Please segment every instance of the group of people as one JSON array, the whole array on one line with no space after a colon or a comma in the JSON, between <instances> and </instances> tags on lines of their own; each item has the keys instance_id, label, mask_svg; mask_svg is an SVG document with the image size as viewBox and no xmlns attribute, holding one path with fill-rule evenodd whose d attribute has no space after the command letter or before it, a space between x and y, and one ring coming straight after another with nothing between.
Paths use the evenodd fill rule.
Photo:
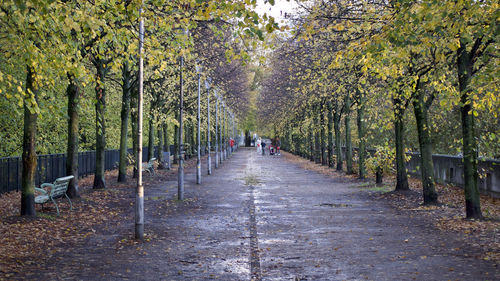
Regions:
<instances>
[{"instance_id":1,"label":"group of people","mask_svg":"<svg viewBox=\"0 0 500 281\"><path fill-rule=\"evenodd\" d=\"M269 148L268 146L267 151L269 151L269 155L280 155L280 149L281 143L278 137L275 137L270 143ZM265 138L264 140L259 137L256 142L257 152L258 153L264 155L266 155L266 149L267 143Z\"/></svg>"}]
</instances>

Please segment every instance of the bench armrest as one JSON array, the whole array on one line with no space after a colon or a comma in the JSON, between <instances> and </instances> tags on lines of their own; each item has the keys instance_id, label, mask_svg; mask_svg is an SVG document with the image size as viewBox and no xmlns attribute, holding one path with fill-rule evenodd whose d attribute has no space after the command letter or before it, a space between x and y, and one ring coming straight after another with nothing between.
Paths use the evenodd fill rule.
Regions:
<instances>
[{"instance_id":1,"label":"bench armrest","mask_svg":"<svg viewBox=\"0 0 500 281\"><path fill-rule=\"evenodd\" d=\"M42 183L41 186L42 189L46 187L53 187L53 184L49 183Z\"/></svg>"},{"instance_id":2,"label":"bench armrest","mask_svg":"<svg viewBox=\"0 0 500 281\"><path fill-rule=\"evenodd\" d=\"M44 189L48 187L50 189L46 190L44 190L48 193L51 192L54 187L54 185L50 183L44 183L42 184L41 185L41 189Z\"/></svg>"},{"instance_id":3,"label":"bench armrest","mask_svg":"<svg viewBox=\"0 0 500 281\"><path fill-rule=\"evenodd\" d=\"M48 195L48 192L44 189L35 187L35 191L38 192L42 193L44 195Z\"/></svg>"}]
</instances>

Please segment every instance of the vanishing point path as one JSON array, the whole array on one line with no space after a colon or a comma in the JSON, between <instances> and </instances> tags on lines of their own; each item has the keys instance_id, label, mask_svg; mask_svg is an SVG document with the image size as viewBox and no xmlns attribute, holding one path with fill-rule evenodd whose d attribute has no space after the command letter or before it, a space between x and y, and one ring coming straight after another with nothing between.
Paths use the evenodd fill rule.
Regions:
<instances>
[{"instance_id":1,"label":"vanishing point path","mask_svg":"<svg viewBox=\"0 0 500 281\"><path fill-rule=\"evenodd\" d=\"M441 233L429 226L421 218L409 216L390 207L382 201L374 201L351 182L332 179L317 173L305 170L281 157L260 156L252 149L241 148L209 176L203 176L201 185L195 185L195 173L186 175L186 201L175 202L176 185L174 181L146 188L146 221L145 230L151 240L142 244L128 244L124 246L118 241L133 229L132 220L116 224L106 231L100 230L94 237L64 256L52 261L57 265L59 273L41 272L37 278L91 280L359 280L500 280L500 269L493 263L475 258L471 246L461 244L453 235Z\"/></svg>"}]
</instances>

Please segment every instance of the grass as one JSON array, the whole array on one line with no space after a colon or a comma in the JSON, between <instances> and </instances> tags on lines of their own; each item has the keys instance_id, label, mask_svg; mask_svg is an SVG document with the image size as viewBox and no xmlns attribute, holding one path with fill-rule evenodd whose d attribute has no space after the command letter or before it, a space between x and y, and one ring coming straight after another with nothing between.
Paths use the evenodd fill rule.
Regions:
<instances>
[{"instance_id":1,"label":"grass","mask_svg":"<svg viewBox=\"0 0 500 281\"><path fill-rule=\"evenodd\" d=\"M394 190L394 187L391 185L381 185L379 186L372 182L366 182L358 184L349 186L352 188L361 188L369 191L376 192L385 193L390 192Z\"/></svg>"}]
</instances>

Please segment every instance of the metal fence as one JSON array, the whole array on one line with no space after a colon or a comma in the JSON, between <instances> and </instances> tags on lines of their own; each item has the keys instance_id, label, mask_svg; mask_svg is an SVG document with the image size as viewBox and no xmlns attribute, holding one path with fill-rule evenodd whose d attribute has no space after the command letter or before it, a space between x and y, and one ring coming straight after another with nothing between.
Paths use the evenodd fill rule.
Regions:
<instances>
[{"instance_id":1,"label":"metal fence","mask_svg":"<svg viewBox=\"0 0 500 281\"><path fill-rule=\"evenodd\" d=\"M37 157L37 168L35 180L37 186L45 182L52 182L57 178L66 176L66 154L51 154L49 155L41 155ZM19 191L21 187L22 161L21 157L9 157L5 158L0 158L0 194L16 190ZM95 173L96 155L95 151L88 151L78 153L78 167L79 177L83 177ZM105 150L105 170L112 170L118 168L119 158L119 149ZM147 162L149 147L143 147L143 162ZM158 150L156 146L154 154L158 158ZM173 144L170 147L171 154L173 151ZM128 149L128 153L132 153L132 149Z\"/></svg>"}]
</instances>

